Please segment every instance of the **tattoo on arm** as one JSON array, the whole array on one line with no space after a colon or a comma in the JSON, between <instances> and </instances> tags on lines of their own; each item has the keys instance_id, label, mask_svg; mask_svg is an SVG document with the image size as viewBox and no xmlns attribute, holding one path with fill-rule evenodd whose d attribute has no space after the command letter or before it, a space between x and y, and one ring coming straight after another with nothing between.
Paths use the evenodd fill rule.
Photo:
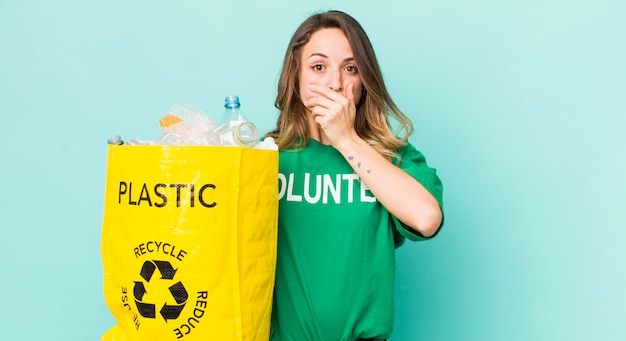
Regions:
<instances>
[{"instance_id":1,"label":"tattoo on arm","mask_svg":"<svg viewBox=\"0 0 626 341\"><path fill-rule=\"evenodd\" d=\"M348 159L349 161L353 161L354 160L354 156L348 156ZM361 162L357 162L357 168L361 168L362 164ZM372 169L367 169L366 173L371 173L372 171Z\"/></svg>"}]
</instances>

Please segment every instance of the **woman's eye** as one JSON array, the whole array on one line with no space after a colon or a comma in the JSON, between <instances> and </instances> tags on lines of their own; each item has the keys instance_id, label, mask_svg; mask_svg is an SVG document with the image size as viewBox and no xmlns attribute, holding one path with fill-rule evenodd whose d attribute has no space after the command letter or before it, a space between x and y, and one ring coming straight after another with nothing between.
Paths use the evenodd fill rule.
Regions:
<instances>
[{"instance_id":1,"label":"woman's eye","mask_svg":"<svg viewBox=\"0 0 626 341\"><path fill-rule=\"evenodd\" d=\"M315 71L322 71L324 67L322 67L324 66L320 64L316 64L312 66L312 69Z\"/></svg>"},{"instance_id":2,"label":"woman's eye","mask_svg":"<svg viewBox=\"0 0 626 341\"><path fill-rule=\"evenodd\" d=\"M346 72L347 71L351 73L357 73L358 71L356 66L347 66L346 68Z\"/></svg>"}]
</instances>

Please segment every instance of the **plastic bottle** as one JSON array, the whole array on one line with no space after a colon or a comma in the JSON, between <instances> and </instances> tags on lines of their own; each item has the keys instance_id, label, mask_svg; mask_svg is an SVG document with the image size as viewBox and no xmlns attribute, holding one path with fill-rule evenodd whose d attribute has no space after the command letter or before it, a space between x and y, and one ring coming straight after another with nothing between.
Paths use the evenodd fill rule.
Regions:
<instances>
[{"instance_id":1,"label":"plastic bottle","mask_svg":"<svg viewBox=\"0 0 626 341\"><path fill-rule=\"evenodd\" d=\"M259 138L255 125L247 120L240 107L239 97L234 95L225 97L225 110L222 116L218 122L218 125L214 131L217 140L216 145L232 145L244 147L255 147L259 142Z\"/></svg>"}]
</instances>

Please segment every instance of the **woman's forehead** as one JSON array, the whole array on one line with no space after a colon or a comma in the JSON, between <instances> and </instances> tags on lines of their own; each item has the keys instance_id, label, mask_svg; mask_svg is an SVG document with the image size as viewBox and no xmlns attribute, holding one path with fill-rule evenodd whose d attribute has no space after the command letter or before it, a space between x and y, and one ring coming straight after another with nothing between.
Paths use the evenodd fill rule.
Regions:
<instances>
[{"instance_id":1,"label":"woman's forehead","mask_svg":"<svg viewBox=\"0 0 626 341\"><path fill-rule=\"evenodd\" d=\"M303 52L303 58L309 58L315 55L328 58L333 57L338 57L342 59L353 57L353 52L347 37L341 29L337 28L323 28L313 33L308 42L304 45Z\"/></svg>"}]
</instances>

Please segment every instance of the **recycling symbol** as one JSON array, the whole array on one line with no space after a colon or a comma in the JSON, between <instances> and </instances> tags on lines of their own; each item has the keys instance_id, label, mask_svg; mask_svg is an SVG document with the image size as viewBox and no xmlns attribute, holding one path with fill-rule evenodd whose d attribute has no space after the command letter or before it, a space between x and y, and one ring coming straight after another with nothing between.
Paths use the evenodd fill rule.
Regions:
<instances>
[{"instance_id":1,"label":"recycling symbol","mask_svg":"<svg viewBox=\"0 0 626 341\"><path fill-rule=\"evenodd\" d=\"M168 304L168 299L161 305L157 302L143 302L144 295L148 293L145 286L149 287L156 282L162 280L173 282L177 269L173 269L172 265L166 261L149 260L144 262L140 274L145 281L134 281L134 296L137 308L142 317L149 318L156 318L157 303L160 305L160 314L166 322L169 320L177 319L180 315L185 305L188 298L188 294L182 283L179 281L174 284L168 286L168 290L176 304ZM162 278L153 278L153 274L157 268Z\"/></svg>"}]
</instances>

